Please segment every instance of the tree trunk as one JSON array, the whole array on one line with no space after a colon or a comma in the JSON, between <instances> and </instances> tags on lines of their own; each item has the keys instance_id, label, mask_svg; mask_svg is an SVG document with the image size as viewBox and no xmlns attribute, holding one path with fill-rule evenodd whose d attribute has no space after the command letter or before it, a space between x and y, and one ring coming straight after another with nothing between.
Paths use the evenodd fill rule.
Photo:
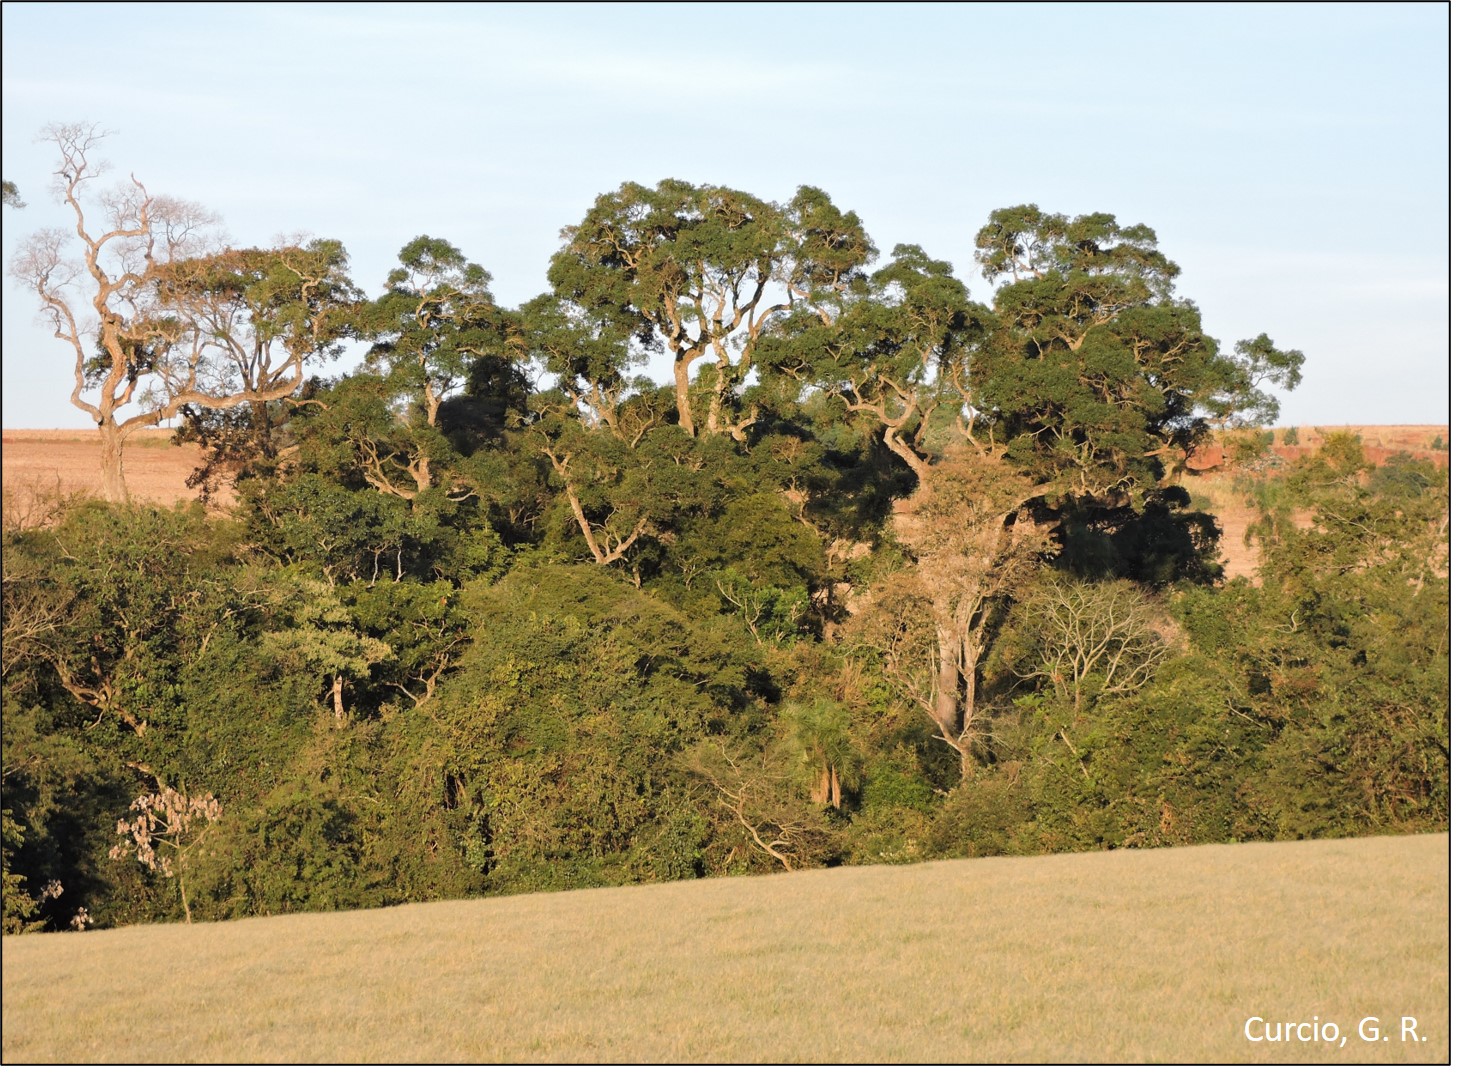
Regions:
<instances>
[{"instance_id":1,"label":"tree trunk","mask_svg":"<svg viewBox=\"0 0 1465 1074\"><path fill-rule=\"evenodd\" d=\"M263 460L273 460L276 456L274 431L269 410L269 404L263 401L255 400L250 402L252 433L255 449Z\"/></svg>"},{"instance_id":2,"label":"tree trunk","mask_svg":"<svg viewBox=\"0 0 1465 1074\"><path fill-rule=\"evenodd\" d=\"M829 769L821 763L813 784L810 795L810 799L813 804L820 805L826 804L830 801Z\"/></svg>"},{"instance_id":3,"label":"tree trunk","mask_svg":"<svg viewBox=\"0 0 1465 1074\"><path fill-rule=\"evenodd\" d=\"M938 631L938 662L932 715L939 728L942 739L958 753L960 760L960 773L963 784L970 777L975 767L970 745L963 737L967 721L972 717L963 704L961 646L959 640L942 631Z\"/></svg>"},{"instance_id":4,"label":"tree trunk","mask_svg":"<svg viewBox=\"0 0 1465 1074\"><path fill-rule=\"evenodd\" d=\"M100 476L102 497L111 503L125 503L128 497L123 468L124 433L115 421L109 419L102 422L99 427L101 442Z\"/></svg>"},{"instance_id":5,"label":"tree trunk","mask_svg":"<svg viewBox=\"0 0 1465 1074\"><path fill-rule=\"evenodd\" d=\"M412 457L409 471L416 485L416 493L411 499L412 510L416 514L420 508L420 496L432 488L433 478L430 459L425 451Z\"/></svg>"},{"instance_id":6,"label":"tree trunk","mask_svg":"<svg viewBox=\"0 0 1465 1074\"><path fill-rule=\"evenodd\" d=\"M191 910L188 899L184 882L184 864L182 855L180 854L178 869L176 874L179 886L180 896L185 913L185 920L187 924L192 924Z\"/></svg>"},{"instance_id":7,"label":"tree trunk","mask_svg":"<svg viewBox=\"0 0 1465 1074\"><path fill-rule=\"evenodd\" d=\"M336 730L342 729L345 725L345 712L343 702L343 692L344 680L342 675L336 673L333 677L332 688Z\"/></svg>"},{"instance_id":8,"label":"tree trunk","mask_svg":"<svg viewBox=\"0 0 1465 1074\"><path fill-rule=\"evenodd\" d=\"M955 741L960 735L962 727L959 644L944 631L938 631L938 663L933 716L944 737L949 741Z\"/></svg>"},{"instance_id":9,"label":"tree trunk","mask_svg":"<svg viewBox=\"0 0 1465 1074\"><path fill-rule=\"evenodd\" d=\"M674 383L678 412L678 424L690 435L696 435L696 423L691 404L689 367L691 363L690 357L676 360L674 364Z\"/></svg>"},{"instance_id":10,"label":"tree trunk","mask_svg":"<svg viewBox=\"0 0 1465 1074\"><path fill-rule=\"evenodd\" d=\"M919 455L912 446L901 437L897 427L887 425L882 438L887 447L907 464L916 475L918 484L916 498L927 488L932 465Z\"/></svg>"},{"instance_id":11,"label":"tree trunk","mask_svg":"<svg viewBox=\"0 0 1465 1074\"><path fill-rule=\"evenodd\" d=\"M708 405L707 417L703 432L710 435L723 431L721 416L722 403L720 377L719 375L719 383L714 390Z\"/></svg>"},{"instance_id":12,"label":"tree trunk","mask_svg":"<svg viewBox=\"0 0 1465 1074\"><path fill-rule=\"evenodd\" d=\"M960 759L960 780L964 784L975 771L975 761L969 749L960 744L957 748Z\"/></svg>"}]
</instances>

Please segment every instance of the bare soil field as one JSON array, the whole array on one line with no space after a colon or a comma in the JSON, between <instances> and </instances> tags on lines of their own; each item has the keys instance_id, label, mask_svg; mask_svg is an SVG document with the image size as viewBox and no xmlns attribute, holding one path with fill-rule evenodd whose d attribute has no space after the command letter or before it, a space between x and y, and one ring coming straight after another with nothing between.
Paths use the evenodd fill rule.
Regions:
<instances>
[{"instance_id":1,"label":"bare soil field","mask_svg":"<svg viewBox=\"0 0 1465 1074\"><path fill-rule=\"evenodd\" d=\"M25 516L37 494L99 494L98 460L99 447L97 434L90 430L60 430L4 430L0 454L0 482L3 486L7 517L14 513ZM129 437L123 458L129 492L140 501L167 505L194 499L197 494L186 486L186 479L201 462L201 450L194 444L174 445L170 429L142 430Z\"/></svg>"},{"instance_id":2,"label":"bare soil field","mask_svg":"<svg viewBox=\"0 0 1465 1074\"><path fill-rule=\"evenodd\" d=\"M1202 472L1185 476L1181 482L1205 509L1215 515L1222 532L1219 557L1226 569L1226 577L1255 577L1259 564L1259 550L1246 542L1246 532L1256 516L1236 487L1236 474L1224 442L1211 446L1191 460L1192 467ZM1359 435L1367 461L1379 465L1400 451L1420 457L1442 466L1449 466L1449 426L1438 425L1381 425L1373 426L1325 426L1297 427L1297 444L1283 444L1285 429L1274 430L1273 453L1290 462L1308 452L1315 451L1328 433L1347 432Z\"/></svg>"},{"instance_id":3,"label":"bare soil field","mask_svg":"<svg viewBox=\"0 0 1465 1074\"><path fill-rule=\"evenodd\" d=\"M1444 1063L1450 1058L1447 834L1147 850L849 868L197 924L139 925L98 932L6 936L3 940L3 1055L6 1063L1282 1063Z\"/></svg>"}]
</instances>

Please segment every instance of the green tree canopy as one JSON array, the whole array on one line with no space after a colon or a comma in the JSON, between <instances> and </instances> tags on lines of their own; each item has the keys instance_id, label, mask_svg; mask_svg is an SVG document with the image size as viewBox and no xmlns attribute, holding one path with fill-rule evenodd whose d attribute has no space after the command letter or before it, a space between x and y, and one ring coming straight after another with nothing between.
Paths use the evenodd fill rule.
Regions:
<instances>
[{"instance_id":1,"label":"green tree canopy","mask_svg":"<svg viewBox=\"0 0 1465 1074\"><path fill-rule=\"evenodd\" d=\"M821 190L802 186L787 207L727 187L699 186L667 178L652 189L633 182L599 198L580 224L565 231L565 244L552 260L548 275L556 297L578 307L598 339L627 341L647 350L663 349L671 358L679 425L691 435L726 433L741 441L756 418L756 409L742 413L737 396L754 370L760 338L776 318L800 304L822 309L834 303L876 253L856 216L839 211Z\"/></svg>"}]
</instances>

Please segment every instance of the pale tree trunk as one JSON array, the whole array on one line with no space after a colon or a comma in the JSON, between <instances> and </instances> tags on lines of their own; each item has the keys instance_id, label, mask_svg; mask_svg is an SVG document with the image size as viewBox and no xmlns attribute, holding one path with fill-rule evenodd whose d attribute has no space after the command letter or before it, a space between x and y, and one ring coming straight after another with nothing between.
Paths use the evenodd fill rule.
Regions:
<instances>
[{"instance_id":1,"label":"pale tree trunk","mask_svg":"<svg viewBox=\"0 0 1465 1074\"><path fill-rule=\"evenodd\" d=\"M971 717L971 711L964 710L962 694L962 644L959 638L946 631L938 631L938 651L932 715L938 726L942 739L958 753L960 760L960 775L963 783L971 776L975 767L970 744L964 736L965 724Z\"/></svg>"},{"instance_id":2,"label":"pale tree trunk","mask_svg":"<svg viewBox=\"0 0 1465 1074\"><path fill-rule=\"evenodd\" d=\"M179 888L180 896L185 913L185 920L187 924L192 924L191 910L187 895L184 879L184 861L180 853L179 866L176 874Z\"/></svg>"},{"instance_id":3,"label":"pale tree trunk","mask_svg":"<svg viewBox=\"0 0 1465 1074\"><path fill-rule=\"evenodd\" d=\"M674 383L679 425L690 435L696 435L696 424L691 402L689 368L690 370L691 356L674 361Z\"/></svg>"},{"instance_id":4,"label":"pale tree trunk","mask_svg":"<svg viewBox=\"0 0 1465 1074\"><path fill-rule=\"evenodd\" d=\"M112 419L102 421L99 427L101 442L100 473L102 497L111 503L125 503L128 499L123 464L124 433L120 426Z\"/></svg>"},{"instance_id":5,"label":"pale tree trunk","mask_svg":"<svg viewBox=\"0 0 1465 1074\"><path fill-rule=\"evenodd\" d=\"M827 804L830 800L829 769L821 764L810 791L810 799L813 804L818 805Z\"/></svg>"},{"instance_id":6,"label":"pale tree trunk","mask_svg":"<svg viewBox=\"0 0 1465 1074\"><path fill-rule=\"evenodd\" d=\"M900 436L897 427L887 425L882 438L887 447L907 464L917 477L917 492L912 500L918 499L922 491L927 487L932 465L919 455L912 446Z\"/></svg>"},{"instance_id":7,"label":"pale tree trunk","mask_svg":"<svg viewBox=\"0 0 1465 1074\"><path fill-rule=\"evenodd\" d=\"M726 360L725 356L718 360L716 368L716 379L711 391L703 433L714 434L723 431L721 416L722 397L726 386Z\"/></svg>"},{"instance_id":8,"label":"pale tree trunk","mask_svg":"<svg viewBox=\"0 0 1465 1074\"><path fill-rule=\"evenodd\" d=\"M562 459L555 455L551 449L545 448L544 452L565 484L566 494L572 513L597 564L607 565L621 559L636 540L650 532L649 520L644 515L640 518L626 537L615 543L615 536L609 532L605 533L604 547L597 539L593 528L585 514L570 477L569 464L572 456L567 455ZM637 578L637 588L641 587Z\"/></svg>"},{"instance_id":9,"label":"pale tree trunk","mask_svg":"<svg viewBox=\"0 0 1465 1074\"><path fill-rule=\"evenodd\" d=\"M343 694L344 678L340 673L333 675L332 692L335 720L335 726L337 730L344 728L346 723L343 701Z\"/></svg>"},{"instance_id":10,"label":"pale tree trunk","mask_svg":"<svg viewBox=\"0 0 1465 1074\"><path fill-rule=\"evenodd\" d=\"M842 786L836 769L826 761L819 761L819 769L810 792L810 801L817 805L831 805L837 809L842 808Z\"/></svg>"},{"instance_id":11,"label":"pale tree trunk","mask_svg":"<svg viewBox=\"0 0 1465 1074\"><path fill-rule=\"evenodd\" d=\"M433 481L430 459L425 452L413 457L409 470L416 485L416 492L418 496L426 492L432 487ZM414 495L412 502L414 513L418 508L418 498Z\"/></svg>"},{"instance_id":12,"label":"pale tree trunk","mask_svg":"<svg viewBox=\"0 0 1465 1074\"><path fill-rule=\"evenodd\" d=\"M947 741L954 741L961 733L960 675L959 642L944 631L939 631L933 717Z\"/></svg>"}]
</instances>

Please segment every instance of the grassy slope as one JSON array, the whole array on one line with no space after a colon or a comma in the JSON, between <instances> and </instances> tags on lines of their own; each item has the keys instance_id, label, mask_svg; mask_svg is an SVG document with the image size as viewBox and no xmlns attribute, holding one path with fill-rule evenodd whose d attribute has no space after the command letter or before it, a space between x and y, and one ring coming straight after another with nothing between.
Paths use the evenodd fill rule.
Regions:
<instances>
[{"instance_id":1,"label":"grassy slope","mask_svg":"<svg viewBox=\"0 0 1465 1074\"><path fill-rule=\"evenodd\" d=\"M1448 1058L1447 836L1428 836L932 863L530 896L213 924L140 926L99 933L4 938L3 1055L4 1062L355 1061L719 1061L858 1062L1144 1061L1439 1062ZM1334 1020L1348 1037L1346 1046L1248 1044L1242 1026L1252 1014L1273 1021ZM1391 1043L1363 1044L1356 1023L1369 1014L1380 1018ZM1400 1043L1396 1027L1402 1015L1417 1018L1425 1043Z\"/></svg>"}]
</instances>

